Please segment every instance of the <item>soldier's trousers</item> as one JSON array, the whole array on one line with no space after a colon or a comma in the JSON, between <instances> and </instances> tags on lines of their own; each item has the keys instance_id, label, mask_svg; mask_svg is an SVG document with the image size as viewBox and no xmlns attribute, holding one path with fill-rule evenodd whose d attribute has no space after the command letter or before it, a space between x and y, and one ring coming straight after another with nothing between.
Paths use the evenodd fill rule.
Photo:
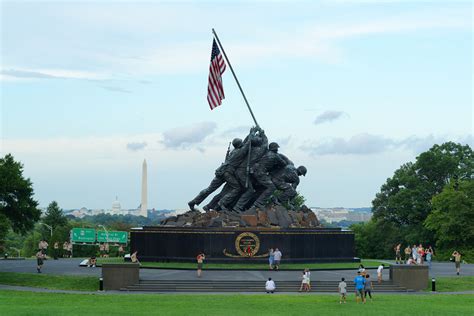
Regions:
<instances>
[{"instance_id":1,"label":"soldier's trousers","mask_svg":"<svg viewBox=\"0 0 474 316\"><path fill-rule=\"evenodd\" d=\"M214 196L210 202L204 207L210 209L215 209L222 197L230 191L230 189L229 185L225 184L222 190L218 194Z\"/></svg>"},{"instance_id":2,"label":"soldier's trousers","mask_svg":"<svg viewBox=\"0 0 474 316\"><path fill-rule=\"evenodd\" d=\"M278 200L283 203L285 203L289 202L295 197L297 193L296 191L290 183L285 182L280 179L276 178L272 178L272 182L273 182L277 189L281 191L281 193L278 197Z\"/></svg>"},{"instance_id":3,"label":"soldier's trousers","mask_svg":"<svg viewBox=\"0 0 474 316\"><path fill-rule=\"evenodd\" d=\"M225 178L222 176L216 176L211 182L209 186L205 189L200 192L191 202L193 202L198 205L204 200L212 193L216 190L225 182Z\"/></svg>"},{"instance_id":4,"label":"soldier's trousers","mask_svg":"<svg viewBox=\"0 0 474 316\"><path fill-rule=\"evenodd\" d=\"M261 168L257 168L259 169L254 170L253 176L257 183L265 188L263 192L262 192L254 203L253 205L256 207L261 208L265 207L270 197L276 188L271 179L271 178L265 169Z\"/></svg>"},{"instance_id":5,"label":"soldier's trousers","mask_svg":"<svg viewBox=\"0 0 474 316\"><path fill-rule=\"evenodd\" d=\"M247 180L247 176L246 168L240 168L236 170L235 174L237 179L240 183L243 188L243 192L240 196L238 200L233 208L236 211L240 212L245 210L245 208L250 201L253 197L255 193L255 190L252 184L250 177L252 175L248 175L249 177ZM245 188L245 185L247 181L247 188Z\"/></svg>"},{"instance_id":6,"label":"soldier's trousers","mask_svg":"<svg viewBox=\"0 0 474 316\"><path fill-rule=\"evenodd\" d=\"M232 202L240 195L242 190L243 190L239 182L232 171L225 171L224 175L226 182L227 187L228 185L228 192L224 194L218 203L219 206L223 209L230 207Z\"/></svg>"}]
</instances>

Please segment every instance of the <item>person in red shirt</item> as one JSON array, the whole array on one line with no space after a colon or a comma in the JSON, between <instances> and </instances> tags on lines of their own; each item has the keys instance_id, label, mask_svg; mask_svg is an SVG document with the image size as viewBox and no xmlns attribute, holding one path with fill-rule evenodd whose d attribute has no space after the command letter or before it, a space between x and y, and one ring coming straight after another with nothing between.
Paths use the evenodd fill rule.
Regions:
<instances>
[{"instance_id":1,"label":"person in red shirt","mask_svg":"<svg viewBox=\"0 0 474 316\"><path fill-rule=\"evenodd\" d=\"M203 262L205 258L205 257L204 253L201 253L196 257L197 261L197 276L200 277L201 277L202 271Z\"/></svg>"}]
</instances>

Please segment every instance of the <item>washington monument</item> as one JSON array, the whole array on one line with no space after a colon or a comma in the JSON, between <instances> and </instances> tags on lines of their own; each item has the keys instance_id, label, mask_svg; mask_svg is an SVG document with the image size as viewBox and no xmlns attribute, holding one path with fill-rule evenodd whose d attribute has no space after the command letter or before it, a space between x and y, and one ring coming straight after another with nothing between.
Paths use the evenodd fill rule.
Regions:
<instances>
[{"instance_id":1,"label":"washington monument","mask_svg":"<svg viewBox=\"0 0 474 316\"><path fill-rule=\"evenodd\" d=\"M147 217L147 164L145 159L144 159L142 167L142 184L141 201L140 214L138 215L142 216Z\"/></svg>"}]
</instances>

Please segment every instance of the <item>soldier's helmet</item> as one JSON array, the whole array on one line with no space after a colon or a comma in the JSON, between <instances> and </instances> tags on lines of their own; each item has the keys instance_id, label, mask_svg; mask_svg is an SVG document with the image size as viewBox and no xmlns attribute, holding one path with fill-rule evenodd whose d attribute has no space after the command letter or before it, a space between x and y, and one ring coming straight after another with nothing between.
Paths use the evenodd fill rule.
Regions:
<instances>
[{"instance_id":1,"label":"soldier's helmet","mask_svg":"<svg viewBox=\"0 0 474 316\"><path fill-rule=\"evenodd\" d=\"M268 147L270 151L272 151L276 152L280 146L275 142L271 142L273 143L270 143Z\"/></svg>"},{"instance_id":2,"label":"soldier's helmet","mask_svg":"<svg viewBox=\"0 0 474 316\"><path fill-rule=\"evenodd\" d=\"M297 169L297 171L298 175L302 175L305 176L307 172L307 171L306 167L302 166L299 166Z\"/></svg>"},{"instance_id":3,"label":"soldier's helmet","mask_svg":"<svg viewBox=\"0 0 474 316\"><path fill-rule=\"evenodd\" d=\"M236 139L233 139L232 144L234 148L239 148L241 147L243 143L242 139L238 138L234 138Z\"/></svg>"}]
</instances>

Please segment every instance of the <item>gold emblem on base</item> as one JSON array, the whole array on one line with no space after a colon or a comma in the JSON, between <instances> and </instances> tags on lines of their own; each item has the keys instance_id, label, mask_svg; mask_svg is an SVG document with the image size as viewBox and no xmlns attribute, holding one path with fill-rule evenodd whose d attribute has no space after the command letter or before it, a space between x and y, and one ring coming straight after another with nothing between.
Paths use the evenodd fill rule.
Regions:
<instances>
[{"instance_id":1,"label":"gold emblem on base","mask_svg":"<svg viewBox=\"0 0 474 316\"><path fill-rule=\"evenodd\" d=\"M245 232L238 235L235 241L235 249L239 255L235 255L227 252L225 248L223 251L224 255L231 257L265 257L270 254L266 253L261 255L257 255L260 248L260 242L259 238L256 234L249 232Z\"/></svg>"}]
</instances>

